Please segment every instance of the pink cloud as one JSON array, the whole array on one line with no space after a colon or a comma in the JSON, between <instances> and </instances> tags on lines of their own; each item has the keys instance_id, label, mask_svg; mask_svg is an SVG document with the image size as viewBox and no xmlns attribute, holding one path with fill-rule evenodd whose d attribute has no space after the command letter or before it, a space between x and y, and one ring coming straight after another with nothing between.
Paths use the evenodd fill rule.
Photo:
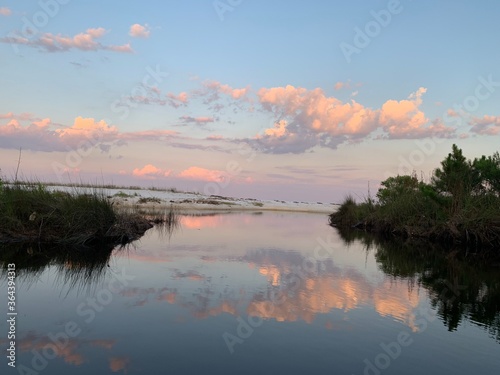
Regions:
<instances>
[{"instance_id":1,"label":"pink cloud","mask_svg":"<svg viewBox=\"0 0 500 375\"><path fill-rule=\"evenodd\" d=\"M244 88L236 89L226 84L221 84L220 82L214 81L208 81L203 83L203 85L207 88L230 96L234 99L240 99L247 95L248 91L249 93L249 88Z\"/></svg>"},{"instance_id":2,"label":"pink cloud","mask_svg":"<svg viewBox=\"0 0 500 375\"><path fill-rule=\"evenodd\" d=\"M36 120L32 122L32 123L38 127L38 128L42 129L46 128L51 124L51 120L48 118L44 118L46 119Z\"/></svg>"},{"instance_id":3,"label":"pink cloud","mask_svg":"<svg viewBox=\"0 0 500 375\"><path fill-rule=\"evenodd\" d=\"M5 16L10 16L12 13L10 9L6 7L0 7L0 15Z\"/></svg>"},{"instance_id":4,"label":"pink cloud","mask_svg":"<svg viewBox=\"0 0 500 375\"><path fill-rule=\"evenodd\" d=\"M79 168L73 168L65 167L64 169L63 167L62 173L66 174L79 175L81 173L81 169Z\"/></svg>"},{"instance_id":5,"label":"pink cloud","mask_svg":"<svg viewBox=\"0 0 500 375\"><path fill-rule=\"evenodd\" d=\"M73 126L67 128L59 129L55 130L56 134L63 139L73 139L80 140L85 137L88 138L93 138L109 136L109 135L114 136L118 135L118 130L115 126L110 126L103 120L97 122L92 118L84 118L80 116L75 118Z\"/></svg>"},{"instance_id":6,"label":"pink cloud","mask_svg":"<svg viewBox=\"0 0 500 375\"><path fill-rule=\"evenodd\" d=\"M371 132L376 126L376 112L359 104L353 100L351 103L343 103L339 100L333 97L326 97L321 89L308 90L303 88L297 88L290 86L267 89L261 89L258 93L260 101L264 108L275 113L290 116L307 127L318 132L326 132L332 135L365 135Z\"/></svg>"},{"instance_id":7,"label":"pink cloud","mask_svg":"<svg viewBox=\"0 0 500 375\"><path fill-rule=\"evenodd\" d=\"M14 44L25 45L40 49L47 52L63 52L75 49L82 51L92 51L105 50L124 53L132 53L133 51L130 44L118 45L104 45L96 40L103 37L108 32L103 28L88 28L86 32L80 33L72 37L59 34L44 33L35 38L28 38L19 36L14 33L9 34L10 36L0 38L0 42Z\"/></svg>"},{"instance_id":8,"label":"pink cloud","mask_svg":"<svg viewBox=\"0 0 500 375\"><path fill-rule=\"evenodd\" d=\"M48 130L49 125L52 121L48 118L44 119L37 118L29 114L16 115L10 112L5 115L0 115L0 119L9 120L4 124L0 124L0 148L17 148L30 149L42 151L50 150L52 144L57 149L62 150L62 145L54 131Z\"/></svg>"},{"instance_id":9,"label":"pink cloud","mask_svg":"<svg viewBox=\"0 0 500 375\"><path fill-rule=\"evenodd\" d=\"M34 116L30 113L23 113L16 115L13 112L9 112L5 114L0 114L0 119L11 119L15 118L19 120L30 120L34 118Z\"/></svg>"},{"instance_id":10,"label":"pink cloud","mask_svg":"<svg viewBox=\"0 0 500 375\"><path fill-rule=\"evenodd\" d=\"M473 117L469 123L472 127L470 131L477 134L486 135L496 135L500 134L500 116L494 116L486 115L482 117Z\"/></svg>"},{"instance_id":11,"label":"pink cloud","mask_svg":"<svg viewBox=\"0 0 500 375\"><path fill-rule=\"evenodd\" d=\"M232 88L231 86L215 81L206 81L202 83L203 88L199 90L194 90L192 95L196 96L203 97L205 104L210 104L219 100L221 94L227 95L230 99L237 100L241 100L245 101L249 99L247 96L250 91L250 87L242 88Z\"/></svg>"},{"instance_id":12,"label":"pink cloud","mask_svg":"<svg viewBox=\"0 0 500 375\"><path fill-rule=\"evenodd\" d=\"M215 119L211 117L196 117L186 116L182 116L179 118L183 124L194 124L203 125L209 123L211 123L215 121Z\"/></svg>"},{"instance_id":13,"label":"pink cloud","mask_svg":"<svg viewBox=\"0 0 500 375\"><path fill-rule=\"evenodd\" d=\"M39 118L27 113L17 115L11 112L4 114L0 114L0 148L20 148L41 151L67 151L69 147L74 149L83 148L99 147L103 152L107 152L112 145L120 146L129 141L137 142L144 141L163 141L177 137L178 133L170 130L151 130L121 133L116 126L111 126L103 120L97 121L91 118L76 117L72 126L67 126L55 124L48 118ZM1 120L7 120L3 125Z\"/></svg>"},{"instance_id":14,"label":"pink cloud","mask_svg":"<svg viewBox=\"0 0 500 375\"><path fill-rule=\"evenodd\" d=\"M174 108L178 108L182 106L186 106L189 100L189 96L187 92L182 92L177 95L168 92L165 96L158 87L152 86L141 86L143 90L143 95L129 96L127 99L134 102L144 104L155 104L163 106L168 105Z\"/></svg>"},{"instance_id":15,"label":"pink cloud","mask_svg":"<svg viewBox=\"0 0 500 375\"><path fill-rule=\"evenodd\" d=\"M165 177L170 175L172 171L168 170L163 170L159 168L158 168L151 164L147 164L142 168L141 169L137 168L133 170L132 174L137 177L154 178L165 176Z\"/></svg>"},{"instance_id":16,"label":"pink cloud","mask_svg":"<svg viewBox=\"0 0 500 375\"><path fill-rule=\"evenodd\" d=\"M125 53L132 53L134 52L130 44L129 43L125 43L127 44L117 46L113 46L115 45L105 47L106 50L109 50L114 52Z\"/></svg>"},{"instance_id":17,"label":"pink cloud","mask_svg":"<svg viewBox=\"0 0 500 375\"><path fill-rule=\"evenodd\" d=\"M227 178L227 173L222 171L216 170L212 170L193 166L179 173L178 177L197 180L218 182L223 181Z\"/></svg>"},{"instance_id":18,"label":"pink cloud","mask_svg":"<svg viewBox=\"0 0 500 375\"><path fill-rule=\"evenodd\" d=\"M140 38L148 38L150 35L150 29L148 25L146 24L143 26L139 24L136 23L131 26L129 31L129 35L133 37Z\"/></svg>"},{"instance_id":19,"label":"pink cloud","mask_svg":"<svg viewBox=\"0 0 500 375\"><path fill-rule=\"evenodd\" d=\"M343 102L336 98L326 96L321 88L310 90L289 85L285 87L263 88L258 91L258 97L263 109L274 114L279 119L272 128L267 129L260 135L250 141L264 152L281 153L299 153L316 146L335 148L340 144L346 142L358 142L372 135L377 131L381 131L385 134L385 138L411 138L435 136L447 137L453 135L455 130L445 126L439 121L430 121L420 108L426 88L420 88L403 101L387 100L379 110L366 107L354 100Z\"/></svg>"},{"instance_id":20,"label":"pink cloud","mask_svg":"<svg viewBox=\"0 0 500 375\"><path fill-rule=\"evenodd\" d=\"M210 135L207 137L206 138L207 140L211 140L215 141L222 140L225 138L221 135L213 134L215 135Z\"/></svg>"},{"instance_id":21,"label":"pink cloud","mask_svg":"<svg viewBox=\"0 0 500 375\"><path fill-rule=\"evenodd\" d=\"M349 81L345 82L342 82L340 81L335 83L334 88L336 90L340 90L344 88L350 88L350 83Z\"/></svg>"},{"instance_id":22,"label":"pink cloud","mask_svg":"<svg viewBox=\"0 0 500 375\"><path fill-rule=\"evenodd\" d=\"M411 94L407 100L395 101L397 100L389 100L385 102L381 108L379 122L388 133L390 138L407 138L416 132L417 133L424 131L425 132L424 126L430 121L419 108L422 103L421 97L428 89L421 87L415 93Z\"/></svg>"},{"instance_id":23,"label":"pink cloud","mask_svg":"<svg viewBox=\"0 0 500 375\"><path fill-rule=\"evenodd\" d=\"M174 107L176 108L182 105L186 105L188 102L188 95L186 92L182 92L177 95L176 95L172 93L168 93L167 96L170 100L169 104Z\"/></svg>"},{"instance_id":24,"label":"pink cloud","mask_svg":"<svg viewBox=\"0 0 500 375\"><path fill-rule=\"evenodd\" d=\"M276 137L281 137L285 135L287 131L286 127L287 125L287 121L285 120L280 120L275 123L273 128L266 129L264 132L265 135Z\"/></svg>"}]
</instances>

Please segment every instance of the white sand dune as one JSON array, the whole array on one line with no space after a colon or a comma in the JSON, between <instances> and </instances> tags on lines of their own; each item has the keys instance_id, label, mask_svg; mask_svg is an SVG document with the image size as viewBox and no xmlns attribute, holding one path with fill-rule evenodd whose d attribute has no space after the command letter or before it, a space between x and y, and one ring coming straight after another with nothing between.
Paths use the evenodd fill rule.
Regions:
<instances>
[{"instance_id":1,"label":"white sand dune","mask_svg":"<svg viewBox=\"0 0 500 375\"><path fill-rule=\"evenodd\" d=\"M120 189L96 188L112 200L117 206L126 207L131 207L138 206L145 209L157 209L167 207L172 207L180 211L189 210L238 211L238 210L253 211L285 211L319 213L331 213L337 210L338 205L333 203L288 201L276 200L259 200L251 198L235 198L219 196L210 196L194 193L150 190L146 189L137 190L127 189ZM83 192L91 190L87 188L77 188L65 186L51 186L50 189L70 192L74 190Z\"/></svg>"}]
</instances>

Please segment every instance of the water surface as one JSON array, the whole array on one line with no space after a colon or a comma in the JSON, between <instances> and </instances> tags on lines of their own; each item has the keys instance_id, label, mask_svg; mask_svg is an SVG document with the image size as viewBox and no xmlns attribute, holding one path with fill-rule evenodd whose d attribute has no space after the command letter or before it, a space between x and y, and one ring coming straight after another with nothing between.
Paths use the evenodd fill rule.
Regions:
<instances>
[{"instance_id":1,"label":"water surface","mask_svg":"<svg viewBox=\"0 0 500 375\"><path fill-rule=\"evenodd\" d=\"M496 374L500 368L500 301L499 268L483 269L458 260L401 244L383 245L349 234L342 237L328 225L325 214L265 213L204 214L181 216L179 227L171 233L158 228L149 231L140 241L125 249L98 249L98 256L89 256L88 249L79 250L43 249L17 246L4 249L1 260L6 264L15 262L17 270L17 370L9 368L4 356L1 373L15 373L22 368L48 374L161 374L236 374L423 374ZM7 348L5 328L0 339L2 353ZM5 271L1 283L6 283Z\"/></svg>"}]
</instances>

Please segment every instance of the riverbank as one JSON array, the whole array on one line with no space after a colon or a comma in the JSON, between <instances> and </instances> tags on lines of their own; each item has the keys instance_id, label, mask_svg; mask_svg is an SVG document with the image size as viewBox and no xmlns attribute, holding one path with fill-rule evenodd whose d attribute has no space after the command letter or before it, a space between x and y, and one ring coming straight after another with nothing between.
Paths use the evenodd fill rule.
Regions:
<instances>
[{"instance_id":1,"label":"riverbank","mask_svg":"<svg viewBox=\"0 0 500 375\"><path fill-rule=\"evenodd\" d=\"M108 187L98 187L99 191L112 202L115 207L124 209L137 208L144 210L174 209L178 212L201 211L284 211L318 213L328 214L337 209L338 204L333 203L291 201L277 200L261 200L253 198L244 198L228 197L217 195L205 195L193 192L183 192L172 189L143 189L136 187ZM71 192L76 187L51 184L46 188L53 191Z\"/></svg>"},{"instance_id":2,"label":"riverbank","mask_svg":"<svg viewBox=\"0 0 500 375\"><path fill-rule=\"evenodd\" d=\"M326 214L336 209L337 205L318 202L290 202L279 200L259 200L251 198L235 198L212 195L208 196L191 192L180 192L174 189L167 190L92 186L63 186L55 184L24 182L12 183L0 181L0 243L26 242L49 243L67 245L88 246L98 244L123 244L138 239L155 224L163 223L170 227L176 219L175 213L199 211L288 211Z\"/></svg>"},{"instance_id":3,"label":"riverbank","mask_svg":"<svg viewBox=\"0 0 500 375\"><path fill-rule=\"evenodd\" d=\"M153 222L132 210L126 211L117 209L114 204L97 189L76 190L72 192L49 189L42 184L28 183L5 184L0 182L0 243L12 243L16 242L35 243L50 243L64 245L89 246L100 244L124 244L132 241L140 237L153 226Z\"/></svg>"},{"instance_id":4,"label":"riverbank","mask_svg":"<svg viewBox=\"0 0 500 375\"><path fill-rule=\"evenodd\" d=\"M461 248L466 252L478 253L487 257L500 257L500 216L493 217L479 210L456 216L438 218L439 214L423 207L411 207L407 209L383 206L366 203L358 204L348 199L340 206L338 211L329 215L329 221L332 226L344 229L351 228L368 232L387 238L401 238L407 240L426 241L456 248Z\"/></svg>"},{"instance_id":5,"label":"riverbank","mask_svg":"<svg viewBox=\"0 0 500 375\"><path fill-rule=\"evenodd\" d=\"M407 238L417 238L459 247L490 256L500 257L500 155L497 153L487 158L483 156L472 161L465 159L460 149L454 145L452 151L435 172L429 183L419 180L413 175L391 177L382 182L376 200L369 197L363 202L358 203L351 197L347 197L337 211L329 215L330 225L343 228L356 228L386 236L397 236Z\"/></svg>"}]
</instances>

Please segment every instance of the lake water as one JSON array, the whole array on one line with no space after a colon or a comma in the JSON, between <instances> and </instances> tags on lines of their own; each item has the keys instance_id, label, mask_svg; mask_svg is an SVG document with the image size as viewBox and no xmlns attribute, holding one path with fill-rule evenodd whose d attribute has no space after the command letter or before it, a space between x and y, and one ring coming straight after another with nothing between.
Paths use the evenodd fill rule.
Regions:
<instances>
[{"instance_id":1,"label":"lake water","mask_svg":"<svg viewBox=\"0 0 500 375\"><path fill-rule=\"evenodd\" d=\"M204 214L180 216L180 225L171 232L164 228L152 229L139 241L125 249L100 249L98 256L89 258L87 252L29 247L5 247L1 258L4 268L10 263L16 263L16 369L9 367L5 354L8 347L6 318L2 318L0 344L2 351L1 370L2 374L279 374L498 374L500 369L500 268L480 269L458 260L403 245L382 245L353 233L341 236L327 224L327 216L318 214L264 212L260 213ZM5 268L2 274L2 310L7 312L6 273Z\"/></svg>"}]
</instances>

